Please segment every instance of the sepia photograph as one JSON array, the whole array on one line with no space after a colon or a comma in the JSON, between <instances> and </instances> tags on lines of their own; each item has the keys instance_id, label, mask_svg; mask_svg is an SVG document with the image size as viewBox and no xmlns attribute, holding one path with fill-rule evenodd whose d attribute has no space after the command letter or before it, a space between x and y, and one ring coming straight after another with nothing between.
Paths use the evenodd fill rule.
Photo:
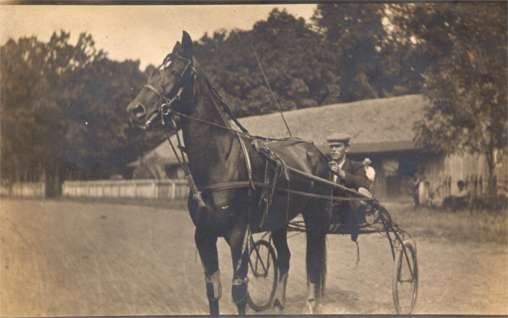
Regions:
<instances>
[{"instance_id":1,"label":"sepia photograph","mask_svg":"<svg viewBox=\"0 0 508 318\"><path fill-rule=\"evenodd\" d=\"M0 317L11 317L289 315L508 315L508 3L472 1L368 1L276 2L190 1L22 1L0 0L0 275Z\"/></svg>"}]
</instances>

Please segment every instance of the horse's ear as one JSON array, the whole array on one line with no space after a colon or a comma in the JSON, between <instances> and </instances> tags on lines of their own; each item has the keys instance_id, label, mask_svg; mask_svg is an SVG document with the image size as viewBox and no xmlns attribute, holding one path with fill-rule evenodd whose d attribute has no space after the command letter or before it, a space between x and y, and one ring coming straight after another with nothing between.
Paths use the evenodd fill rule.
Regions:
<instances>
[{"instance_id":1,"label":"horse's ear","mask_svg":"<svg viewBox=\"0 0 508 318\"><path fill-rule=\"evenodd\" d=\"M189 34L185 31L183 31L182 36L183 54L186 57L191 59L192 57L192 49L193 47L192 40Z\"/></svg>"},{"instance_id":2,"label":"horse's ear","mask_svg":"<svg viewBox=\"0 0 508 318\"><path fill-rule=\"evenodd\" d=\"M177 41L174 46L172 52L172 53L177 54L181 53L182 49L182 46L179 41Z\"/></svg>"}]
</instances>

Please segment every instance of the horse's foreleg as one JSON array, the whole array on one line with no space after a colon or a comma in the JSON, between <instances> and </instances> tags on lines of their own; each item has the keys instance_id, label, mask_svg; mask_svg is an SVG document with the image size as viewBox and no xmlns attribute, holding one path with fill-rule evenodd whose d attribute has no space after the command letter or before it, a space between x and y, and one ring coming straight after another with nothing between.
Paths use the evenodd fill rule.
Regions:
<instances>
[{"instance_id":1,"label":"horse's foreleg","mask_svg":"<svg viewBox=\"0 0 508 318\"><path fill-rule=\"evenodd\" d=\"M286 290L288 275L290 264L290 258L291 254L287 242L287 229L283 229L272 232L273 243L277 251L278 259L278 264L279 276L276 288L276 291L273 305L279 307L280 310L283 310L285 306L286 294Z\"/></svg>"},{"instance_id":2,"label":"horse's foreleg","mask_svg":"<svg viewBox=\"0 0 508 318\"><path fill-rule=\"evenodd\" d=\"M247 299L247 281L248 259L248 254L246 250L246 228L245 224L237 224L232 230L227 240L230 246L233 263L233 271L234 269L232 285L232 298L237 307L238 312L240 315L244 315L246 311Z\"/></svg>"},{"instance_id":3,"label":"horse's foreleg","mask_svg":"<svg viewBox=\"0 0 508 318\"><path fill-rule=\"evenodd\" d=\"M195 242L198 249L201 260L204 267L206 287L206 292L209 304L209 314L215 316L219 315L219 302L222 292L222 288L220 280L220 274L218 260L218 255L216 243L217 243L217 235L209 232L204 229L196 228L195 233Z\"/></svg>"}]
</instances>

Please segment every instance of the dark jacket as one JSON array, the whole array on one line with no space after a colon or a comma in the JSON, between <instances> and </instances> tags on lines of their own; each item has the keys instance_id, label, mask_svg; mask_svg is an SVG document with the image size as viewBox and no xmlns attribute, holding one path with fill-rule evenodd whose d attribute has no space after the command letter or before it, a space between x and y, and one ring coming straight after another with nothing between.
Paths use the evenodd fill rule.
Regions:
<instances>
[{"instance_id":1,"label":"dark jacket","mask_svg":"<svg viewBox=\"0 0 508 318\"><path fill-rule=\"evenodd\" d=\"M332 217L332 223L338 223L343 224L345 231L351 234L351 238L354 242L357 240L359 228L358 224L359 224L363 217L358 215L359 207L360 206L359 201L345 201L333 205L336 212ZM341 179L339 175L336 182L357 191L361 187L369 189L372 182L367 177L365 168L362 162L354 161L346 158L342 169L345 173L345 178ZM333 191L340 196L351 196L351 194L347 193L340 194L339 191ZM330 170L330 177L333 181L333 176L334 172Z\"/></svg>"},{"instance_id":2,"label":"dark jacket","mask_svg":"<svg viewBox=\"0 0 508 318\"><path fill-rule=\"evenodd\" d=\"M361 187L369 189L372 182L367 178L364 166L362 162L354 161L347 158L346 159L342 168L344 171L346 176L343 180L338 176L337 182L347 187L352 189L357 190ZM332 178L334 172L331 171L330 177Z\"/></svg>"}]
</instances>

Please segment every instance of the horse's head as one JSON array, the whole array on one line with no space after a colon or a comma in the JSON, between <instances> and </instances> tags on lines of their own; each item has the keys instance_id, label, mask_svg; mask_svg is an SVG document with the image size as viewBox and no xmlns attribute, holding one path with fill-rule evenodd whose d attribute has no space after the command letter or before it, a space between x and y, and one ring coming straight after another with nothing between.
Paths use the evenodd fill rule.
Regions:
<instances>
[{"instance_id":1,"label":"horse's head","mask_svg":"<svg viewBox=\"0 0 508 318\"><path fill-rule=\"evenodd\" d=\"M131 121L136 125L144 129L155 128L165 128L174 133L178 128L179 114L187 114L191 111L190 106L186 105L192 95L192 83L194 72L192 52L192 41L188 33L184 31L182 37L182 45L179 41L175 45L172 52L168 54L162 63L150 77L147 82L135 98L128 105L127 110L130 115Z\"/></svg>"}]
</instances>

